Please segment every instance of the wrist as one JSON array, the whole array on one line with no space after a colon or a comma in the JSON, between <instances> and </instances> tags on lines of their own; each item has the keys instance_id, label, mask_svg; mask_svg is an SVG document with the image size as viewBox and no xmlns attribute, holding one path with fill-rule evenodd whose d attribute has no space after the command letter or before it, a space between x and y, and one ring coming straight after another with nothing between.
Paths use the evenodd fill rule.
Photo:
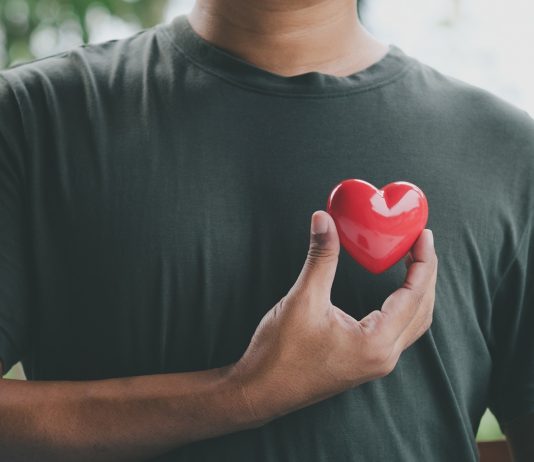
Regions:
<instances>
[{"instance_id":1,"label":"wrist","mask_svg":"<svg viewBox=\"0 0 534 462\"><path fill-rule=\"evenodd\" d=\"M234 408L240 419L243 419L242 423L250 428L257 428L267 423L276 416L270 413L267 406L263 406L258 402L257 397L262 395L261 390L261 385L253 385L250 380L246 380L244 375L241 371L241 367L240 363L234 363L220 369L221 373L224 378L232 400Z\"/></svg>"}]
</instances>

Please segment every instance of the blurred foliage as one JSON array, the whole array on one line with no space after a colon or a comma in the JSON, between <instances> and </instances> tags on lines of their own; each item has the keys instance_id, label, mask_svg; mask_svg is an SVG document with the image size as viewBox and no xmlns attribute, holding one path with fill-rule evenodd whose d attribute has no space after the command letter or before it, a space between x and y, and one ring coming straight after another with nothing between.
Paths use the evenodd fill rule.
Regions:
<instances>
[{"instance_id":1,"label":"blurred foliage","mask_svg":"<svg viewBox=\"0 0 534 462\"><path fill-rule=\"evenodd\" d=\"M104 9L110 14L142 28L151 27L161 21L169 0L0 0L0 69L21 61L29 60L83 43L87 43L91 40L88 19L92 10ZM359 15L367 5L368 0L359 0L357 5ZM61 42L57 37L61 34L68 38L61 43L57 43L54 47L50 42ZM36 53L35 49L42 50L53 50ZM41 34L44 30L48 34Z\"/></svg>"},{"instance_id":2,"label":"blurred foliage","mask_svg":"<svg viewBox=\"0 0 534 462\"><path fill-rule=\"evenodd\" d=\"M24 61L38 57L33 50L40 44L35 42L46 37L38 33L44 30L55 33L56 37L59 33L68 34L70 43L88 43L90 38L90 29L88 19L90 12L96 9L104 10L112 15L134 24L141 28L151 27L161 21L169 0L0 0L0 68L12 64L17 61Z\"/></svg>"},{"instance_id":3,"label":"blurred foliage","mask_svg":"<svg viewBox=\"0 0 534 462\"><path fill-rule=\"evenodd\" d=\"M505 437L502 433L498 422L493 414L487 409L481 420L477 435L477 441L489 441L505 439Z\"/></svg>"}]
</instances>

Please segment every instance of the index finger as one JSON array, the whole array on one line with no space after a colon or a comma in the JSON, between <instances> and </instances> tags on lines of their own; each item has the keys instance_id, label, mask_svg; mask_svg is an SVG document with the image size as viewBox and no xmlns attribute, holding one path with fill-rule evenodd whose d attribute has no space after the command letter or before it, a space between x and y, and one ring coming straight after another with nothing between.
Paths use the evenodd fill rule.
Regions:
<instances>
[{"instance_id":1,"label":"index finger","mask_svg":"<svg viewBox=\"0 0 534 462\"><path fill-rule=\"evenodd\" d=\"M384 335L389 336L392 341L396 341L410 324L421 307L424 298L435 282L435 274L437 263L437 258L434 247L432 231L425 228L411 249L413 261L409 266L402 286L391 294L384 302L381 310L384 316Z\"/></svg>"}]
</instances>

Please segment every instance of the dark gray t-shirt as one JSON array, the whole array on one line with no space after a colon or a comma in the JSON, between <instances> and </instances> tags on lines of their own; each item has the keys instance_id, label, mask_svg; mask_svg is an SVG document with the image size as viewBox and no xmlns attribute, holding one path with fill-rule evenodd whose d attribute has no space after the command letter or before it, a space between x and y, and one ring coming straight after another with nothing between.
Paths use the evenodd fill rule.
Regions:
<instances>
[{"instance_id":1,"label":"dark gray t-shirt","mask_svg":"<svg viewBox=\"0 0 534 462\"><path fill-rule=\"evenodd\" d=\"M424 190L429 202L429 226L434 232L439 264L434 322L430 330L404 353L392 374L293 413L260 428L189 444L157 460L237 462L476 461L475 432L488 404L502 423L534 410L534 121L524 112L489 93L436 71L392 45L386 57L362 71L344 78L312 71L289 78L263 70L203 40L191 27L185 15L127 38L78 48L0 72L0 357L7 369L21 359L29 379L78 380L208 369L232 363L241 357L260 319L292 286L306 257L311 212L325 208L329 191L344 178L361 178L379 187L396 180L410 181ZM379 306L403 281L405 269L401 262L381 275L371 275L342 251L332 293L332 302L357 319Z\"/></svg>"}]
</instances>

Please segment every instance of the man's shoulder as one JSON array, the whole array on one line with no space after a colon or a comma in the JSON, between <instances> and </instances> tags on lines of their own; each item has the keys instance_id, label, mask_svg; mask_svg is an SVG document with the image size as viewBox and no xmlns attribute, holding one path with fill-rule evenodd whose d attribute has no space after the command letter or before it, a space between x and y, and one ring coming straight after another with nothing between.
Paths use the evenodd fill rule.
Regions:
<instances>
[{"instance_id":1,"label":"man's shoulder","mask_svg":"<svg viewBox=\"0 0 534 462\"><path fill-rule=\"evenodd\" d=\"M45 57L18 64L0 71L0 96L7 91L5 87L10 87L10 91L22 95L31 93L36 99L40 94L46 95L47 91L53 91L59 88L63 94L68 95L69 88L78 91L83 87L89 88L96 85L112 89L114 85L124 85L127 81L134 82L143 71L144 66L149 65L144 59L150 59L146 52L154 45L150 42L157 42L157 30L159 25L140 31L125 38L109 40L97 43L82 45Z\"/></svg>"},{"instance_id":2,"label":"man's shoulder","mask_svg":"<svg viewBox=\"0 0 534 462\"><path fill-rule=\"evenodd\" d=\"M440 115L442 123L449 123L457 127L459 125L465 127L467 136L475 137L479 136L491 143L504 144L510 147L510 143L516 145L520 152L523 145L534 160L534 119L524 110L500 96L490 91L441 71L430 65L419 61L417 67L420 79L415 79L421 93L423 104L426 109Z\"/></svg>"}]
</instances>

